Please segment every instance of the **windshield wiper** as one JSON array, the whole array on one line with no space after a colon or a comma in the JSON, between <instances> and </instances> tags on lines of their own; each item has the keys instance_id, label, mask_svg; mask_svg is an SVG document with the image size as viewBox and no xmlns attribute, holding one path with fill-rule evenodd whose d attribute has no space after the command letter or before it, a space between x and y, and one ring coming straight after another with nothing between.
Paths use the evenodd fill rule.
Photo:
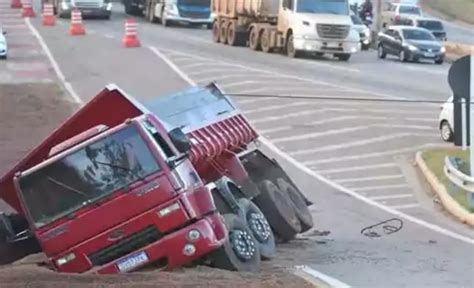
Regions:
<instances>
[{"instance_id":1,"label":"windshield wiper","mask_svg":"<svg viewBox=\"0 0 474 288\"><path fill-rule=\"evenodd\" d=\"M94 161L94 163L95 163L107 166L114 168L120 169L125 171L129 173L131 175L146 183L146 180L136 172L135 172L131 169L130 168L121 166L106 162Z\"/></svg>"},{"instance_id":2,"label":"windshield wiper","mask_svg":"<svg viewBox=\"0 0 474 288\"><path fill-rule=\"evenodd\" d=\"M49 181L61 187L66 188L66 189L76 193L86 198L89 198L87 194L87 193L84 192L68 185L49 176L47 177L48 181Z\"/></svg>"}]
</instances>

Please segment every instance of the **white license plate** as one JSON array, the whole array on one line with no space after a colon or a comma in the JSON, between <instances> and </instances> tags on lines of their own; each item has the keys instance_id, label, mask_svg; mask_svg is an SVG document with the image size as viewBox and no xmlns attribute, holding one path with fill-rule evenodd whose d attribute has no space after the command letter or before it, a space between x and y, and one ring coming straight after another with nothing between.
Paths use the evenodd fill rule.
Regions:
<instances>
[{"instance_id":1,"label":"white license plate","mask_svg":"<svg viewBox=\"0 0 474 288\"><path fill-rule=\"evenodd\" d=\"M435 56L434 53L424 53L424 56L427 57L434 57Z\"/></svg>"},{"instance_id":2,"label":"white license plate","mask_svg":"<svg viewBox=\"0 0 474 288\"><path fill-rule=\"evenodd\" d=\"M118 269L122 272L126 272L149 261L148 257L145 252L141 252L136 254L135 254L128 257L118 262L117 265Z\"/></svg>"},{"instance_id":3,"label":"white license plate","mask_svg":"<svg viewBox=\"0 0 474 288\"><path fill-rule=\"evenodd\" d=\"M336 48L340 46L338 45L340 44L336 43L329 42L328 44L327 42L327 47L334 48Z\"/></svg>"}]
</instances>

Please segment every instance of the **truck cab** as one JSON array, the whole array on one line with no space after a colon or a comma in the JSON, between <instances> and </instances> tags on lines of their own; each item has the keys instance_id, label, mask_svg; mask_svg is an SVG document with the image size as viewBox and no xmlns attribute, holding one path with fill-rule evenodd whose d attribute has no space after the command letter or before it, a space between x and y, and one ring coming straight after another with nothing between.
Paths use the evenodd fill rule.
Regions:
<instances>
[{"instance_id":1,"label":"truck cab","mask_svg":"<svg viewBox=\"0 0 474 288\"><path fill-rule=\"evenodd\" d=\"M80 10L83 17L88 17L110 19L112 11L112 0L45 0L42 2L47 3L52 1L55 13L61 18L70 17L72 9L76 9Z\"/></svg>"},{"instance_id":2,"label":"truck cab","mask_svg":"<svg viewBox=\"0 0 474 288\"><path fill-rule=\"evenodd\" d=\"M328 53L333 54L341 60L348 60L351 54L360 51L360 43L359 33L352 29L352 21L350 15L349 4L347 0L282 0L282 4L279 13L278 30L283 33L286 33L287 47L287 53L291 54L305 52Z\"/></svg>"}]
</instances>

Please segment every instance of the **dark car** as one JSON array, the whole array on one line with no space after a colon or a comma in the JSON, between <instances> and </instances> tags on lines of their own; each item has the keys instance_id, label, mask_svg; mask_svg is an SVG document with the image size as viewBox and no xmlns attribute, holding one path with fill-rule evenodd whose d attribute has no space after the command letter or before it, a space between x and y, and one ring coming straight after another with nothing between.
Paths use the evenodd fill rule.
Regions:
<instances>
[{"instance_id":1,"label":"dark car","mask_svg":"<svg viewBox=\"0 0 474 288\"><path fill-rule=\"evenodd\" d=\"M445 53L445 49L441 42L440 43L429 30L422 28L406 26L391 26L379 34L378 43L378 57L382 59L386 58L387 55L393 55L398 57L400 61L404 62L409 61L418 61L422 59L432 60L437 64L442 64L444 61Z\"/></svg>"},{"instance_id":2,"label":"dark car","mask_svg":"<svg viewBox=\"0 0 474 288\"><path fill-rule=\"evenodd\" d=\"M443 25L441 21L432 19L421 18L417 18L412 22L414 22L414 26L417 27L424 28L432 32L433 34L438 40L443 41L447 41L447 35Z\"/></svg>"}]
</instances>

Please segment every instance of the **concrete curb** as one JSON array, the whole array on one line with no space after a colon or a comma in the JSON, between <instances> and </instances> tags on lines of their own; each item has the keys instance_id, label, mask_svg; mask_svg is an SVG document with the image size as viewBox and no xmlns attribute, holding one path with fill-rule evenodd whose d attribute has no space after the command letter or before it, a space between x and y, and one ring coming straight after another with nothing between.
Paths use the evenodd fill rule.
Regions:
<instances>
[{"instance_id":1,"label":"concrete curb","mask_svg":"<svg viewBox=\"0 0 474 288\"><path fill-rule=\"evenodd\" d=\"M445 209L463 223L467 224L472 227L474 227L474 214L468 212L457 202L450 196L445 187L437 178L434 174L428 167L422 156L422 152L420 150L416 155L416 162L421 171L432 188L439 197L442 204Z\"/></svg>"}]
</instances>

